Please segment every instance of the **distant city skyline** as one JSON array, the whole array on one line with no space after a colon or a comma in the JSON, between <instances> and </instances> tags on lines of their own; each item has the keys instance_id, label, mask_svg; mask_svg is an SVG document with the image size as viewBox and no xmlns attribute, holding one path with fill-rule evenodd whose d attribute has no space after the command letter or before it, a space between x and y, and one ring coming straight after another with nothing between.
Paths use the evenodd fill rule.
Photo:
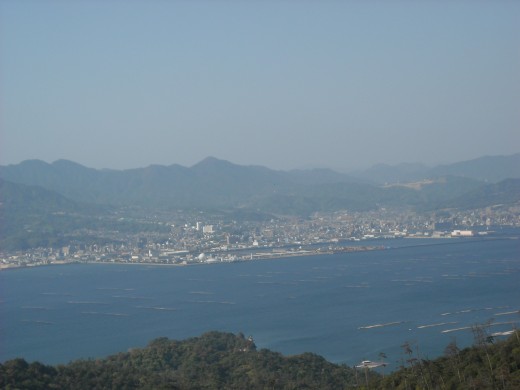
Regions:
<instances>
[{"instance_id":1,"label":"distant city skyline","mask_svg":"<svg viewBox=\"0 0 520 390\"><path fill-rule=\"evenodd\" d=\"M124 2L1 1L0 11L0 165L15 164L28 159L39 159L49 162L64 158L92 168L128 169L158 164L192 166L210 155L239 165L259 165L282 170L321 167L347 172L379 164L420 163L428 165L457 162L489 155L509 155L520 152L520 2L498 1L432 2L377 1L323 2L144 1Z\"/></svg>"}]
</instances>

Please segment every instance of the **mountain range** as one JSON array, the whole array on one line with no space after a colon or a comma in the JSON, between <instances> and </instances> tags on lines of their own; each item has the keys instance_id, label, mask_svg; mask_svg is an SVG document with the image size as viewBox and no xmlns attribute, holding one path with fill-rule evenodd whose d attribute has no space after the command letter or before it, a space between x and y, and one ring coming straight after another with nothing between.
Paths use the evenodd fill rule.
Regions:
<instances>
[{"instance_id":1,"label":"mountain range","mask_svg":"<svg viewBox=\"0 0 520 390\"><path fill-rule=\"evenodd\" d=\"M366 170L352 173L352 176L370 181L379 184L416 181L434 177L450 176L463 177L477 180L485 182L498 182L510 178L520 178L520 153L507 156L486 156L470 160L449 164L445 164L432 167L417 163L404 163L394 166L383 164L378 164Z\"/></svg>"},{"instance_id":2,"label":"mountain range","mask_svg":"<svg viewBox=\"0 0 520 390\"><path fill-rule=\"evenodd\" d=\"M514 203L520 201L520 153L509 156L482 157L478 159L430 168L417 164L403 164L395 166L377 165L365 171L348 175L325 169L279 171L260 166L245 166L210 157L191 167L153 165L143 168L124 170L98 170L86 167L71 161L59 160L51 164L38 160L27 160L16 165L0 166L0 177L4 182L0 189L0 196L5 205L10 204L15 184L25 185L17 191L37 191L31 185L46 190L47 198L50 192L75 204L91 204L119 206L137 206L156 209L244 209L276 214L306 214L316 211L329 211L341 209L366 210L382 206L411 206L422 210L453 207L484 207L499 203ZM507 183L499 184L507 179Z\"/></svg>"}]
</instances>

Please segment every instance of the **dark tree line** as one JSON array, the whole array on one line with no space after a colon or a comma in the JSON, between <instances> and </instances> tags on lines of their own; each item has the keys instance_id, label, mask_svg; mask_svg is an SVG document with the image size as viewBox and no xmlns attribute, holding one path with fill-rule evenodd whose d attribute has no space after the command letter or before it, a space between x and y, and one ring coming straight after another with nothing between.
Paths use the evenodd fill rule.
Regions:
<instances>
[{"instance_id":1,"label":"dark tree line","mask_svg":"<svg viewBox=\"0 0 520 390\"><path fill-rule=\"evenodd\" d=\"M474 326L475 343L473 347L460 350L454 341L447 346L443 357L433 360L422 360L416 344L407 342L403 346L403 366L397 371L384 376L370 371L360 372L346 366L334 364L317 355L309 353L287 357L265 349L257 350L253 341L239 334L212 332L183 341L177 341L161 338L152 341L147 347L117 354L104 359L78 360L65 365L49 366L37 362L29 363L22 359L16 359L0 364L0 389L355 389L423 389L427 390L442 389L520 389L520 335L518 331L505 341L497 342L488 334L485 326Z\"/></svg>"},{"instance_id":2,"label":"dark tree line","mask_svg":"<svg viewBox=\"0 0 520 390\"><path fill-rule=\"evenodd\" d=\"M318 355L307 353L295 356L285 357L280 354L265 349L257 350L254 342L241 334L237 335L227 333L211 332L198 337L182 341L174 341L163 338L154 340L145 348L117 354L104 359L74 361L66 365L46 366L39 363L28 363L21 359L12 360L0 365L0 388L5 389L341 389L352 388L354 383L354 371L346 366L333 364Z\"/></svg>"},{"instance_id":3,"label":"dark tree line","mask_svg":"<svg viewBox=\"0 0 520 390\"><path fill-rule=\"evenodd\" d=\"M407 357L401 369L383 378L376 379L372 384L371 388L378 389L424 389L428 390L445 389L453 390L458 389L490 389L513 390L520 389L520 331L515 331L506 341L498 341L488 332L489 328L487 325L474 325L473 330L475 343L472 347L461 350L453 340L445 349L444 356L434 360L428 360L422 359L410 343L404 343L403 352Z\"/></svg>"}]
</instances>

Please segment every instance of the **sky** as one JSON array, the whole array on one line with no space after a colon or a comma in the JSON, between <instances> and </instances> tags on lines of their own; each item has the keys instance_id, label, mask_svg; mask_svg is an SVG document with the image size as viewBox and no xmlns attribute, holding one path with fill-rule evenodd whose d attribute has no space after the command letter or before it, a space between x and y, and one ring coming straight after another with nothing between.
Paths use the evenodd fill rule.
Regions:
<instances>
[{"instance_id":1,"label":"sky","mask_svg":"<svg viewBox=\"0 0 520 390\"><path fill-rule=\"evenodd\" d=\"M55 160L68 159L93 168L129 169L153 164L190 166L211 155L240 165L261 165L276 169L326 167L346 172L382 163L418 162L430 165L461 161L487 155L509 155L520 151L520 1L281 1L198 1L73 1L30 1L0 0L0 165L15 164L27 159Z\"/></svg>"}]
</instances>

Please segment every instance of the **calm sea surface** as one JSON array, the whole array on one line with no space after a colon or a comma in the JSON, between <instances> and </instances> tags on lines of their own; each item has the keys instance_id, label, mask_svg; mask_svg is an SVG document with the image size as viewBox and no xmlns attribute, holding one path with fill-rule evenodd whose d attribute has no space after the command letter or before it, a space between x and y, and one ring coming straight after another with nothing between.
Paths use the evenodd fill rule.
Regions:
<instances>
[{"instance_id":1,"label":"calm sea surface","mask_svg":"<svg viewBox=\"0 0 520 390\"><path fill-rule=\"evenodd\" d=\"M445 346L454 338L461 347L472 344L472 330L460 329L493 319L492 332L511 330L513 323L520 324L520 239L402 240L371 241L370 245L385 245L388 250L224 264L189 266L162 266L81 264L8 270L0 273L0 361L18 357L50 363L65 363L73 359L103 356L145 345L152 339L162 336L181 340L211 330L238 332L253 336L258 347L293 354L308 351L317 353L332 361L354 365L365 359L377 360L380 352L386 353L393 369L397 368L402 356L402 344L407 341L417 343L421 357L433 358L442 354Z\"/></svg>"}]
</instances>

